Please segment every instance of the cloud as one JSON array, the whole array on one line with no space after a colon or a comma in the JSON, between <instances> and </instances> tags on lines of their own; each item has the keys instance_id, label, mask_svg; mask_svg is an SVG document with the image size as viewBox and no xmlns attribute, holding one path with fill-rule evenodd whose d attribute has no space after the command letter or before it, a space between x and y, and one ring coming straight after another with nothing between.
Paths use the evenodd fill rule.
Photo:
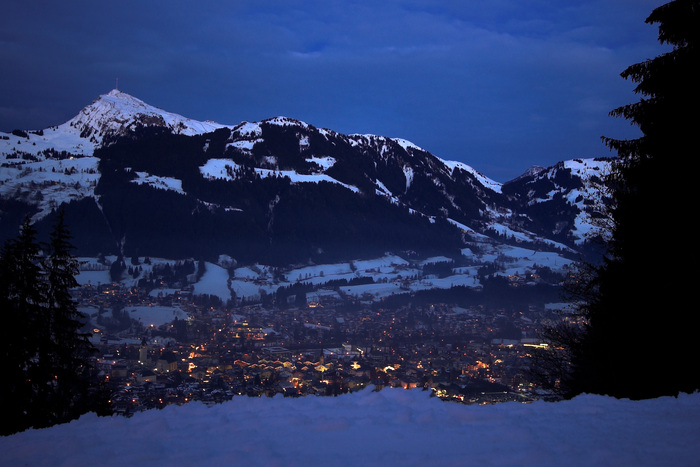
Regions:
<instances>
[{"instance_id":1,"label":"cloud","mask_svg":"<svg viewBox=\"0 0 700 467\"><path fill-rule=\"evenodd\" d=\"M118 76L121 88L157 106L192 117L229 123L285 115L344 132L378 133L409 139L444 158L462 160L495 178L513 177L531 164L548 165L573 154L593 156L605 151L598 138L607 128L629 132L629 125L610 126L607 110L633 100L632 87L617 76L628 65L658 54L654 29L642 22L658 2L649 0L608 0L557 2L539 0L475 2L414 0L377 2L366 0L335 2L308 0L238 2L130 1L114 3L78 1L61 4L45 2L35 8L13 3L6 6L0 21L0 60L7 72L0 75L0 85L5 91L0 98L0 129L49 126L66 120L99 94L109 91ZM501 170L502 176L488 172L487 167Z\"/></svg>"}]
</instances>

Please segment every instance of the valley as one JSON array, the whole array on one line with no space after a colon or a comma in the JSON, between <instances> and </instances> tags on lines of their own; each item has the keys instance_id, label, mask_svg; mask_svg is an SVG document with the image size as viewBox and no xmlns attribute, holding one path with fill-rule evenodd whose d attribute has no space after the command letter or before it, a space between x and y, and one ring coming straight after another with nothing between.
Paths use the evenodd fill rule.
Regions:
<instances>
[{"instance_id":1,"label":"valley","mask_svg":"<svg viewBox=\"0 0 700 467\"><path fill-rule=\"evenodd\" d=\"M110 281L110 269L116 258L82 258L81 287L74 292L82 312L88 316L93 342L100 352L94 359L94 385L109 388L113 410L126 416L145 409L197 400L215 404L236 396L269 396L336 395L372 385L424 389L443 399L472 403L489 403L510 400L528 401L547 396L529 376L529 358L534 349L543 345L537 336L541 325L561 318L558 281L571 264L559 258L517 256L513 251L509 269L490 275L479 274L480 265L465 266L443 256L410 262L394 254L370 260L282 269L259 265L236 267L225 257L218 264L133 257L121 281ZM560 266L557 273L544 265Z\"/></svg>"},{"instance_id":2,"label":"valley","mask_svg":"<svg viewBox=\"0 0 700 467\"><path fill-rule=\"evenodd\" d=\"M497 183L462 162L446 161L402 138L339 133L284 116L231 125L196 121L154 107L116 89L92 102L67 123L41 130L0 133L0 240L12 239L24 218L29 217L44 242L61 209L81 264L75 296L96 349L92 379L93 389L108 388L113 410L128 415L144 409L195 400L215 403L239 395L335 395L368 386L421 387L444 399L478 403L548 397L528 373L532 352L542 345L538 336L543 325L572 317L563 312L562 285L582 259L594 257L605 233L604 215L608 198L604 180L612 162L606 159L572 159L547 168L535 167L510 182Z\"/></svg>"}]
</instances>

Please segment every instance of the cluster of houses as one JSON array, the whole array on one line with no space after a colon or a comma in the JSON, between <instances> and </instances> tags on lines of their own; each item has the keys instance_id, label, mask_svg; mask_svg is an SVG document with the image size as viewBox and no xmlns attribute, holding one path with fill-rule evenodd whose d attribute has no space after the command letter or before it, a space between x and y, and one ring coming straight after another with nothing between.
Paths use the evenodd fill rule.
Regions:
<instances>
[{"instance_id":1,"label":"cluster of houses","mask_svg":"<svg viewBox=\"0 0 700 467\"><path fill-rule=\"evenodd\" d=\"M524 304L521 310L494 310L483 306L462 308L451 304L385 306L381 303L357 300L349 302L338 294L310 294L306 305L285 303L282 309L261 304L235 305L197 302L187 289L165 295L114 284L101 287L85 287L75 293L82 305L99 309L102 317L117 304L145 309L169 306L182 310L188 317L154 325L133 322L126 327L95 326L93 340L99 351L94 363L95 382L111 391L113 409L126 415L136 411L199 400L208 403L217 403L238 396L274 396L334 395L369 387L394 387L430 390L439 398L474 403L484 403L511 400L529 401L537 397L537 387L527 378L530 352L541 343L534 337L541 322L552 315L542 306Z\"/></svg>"}]
</instances>

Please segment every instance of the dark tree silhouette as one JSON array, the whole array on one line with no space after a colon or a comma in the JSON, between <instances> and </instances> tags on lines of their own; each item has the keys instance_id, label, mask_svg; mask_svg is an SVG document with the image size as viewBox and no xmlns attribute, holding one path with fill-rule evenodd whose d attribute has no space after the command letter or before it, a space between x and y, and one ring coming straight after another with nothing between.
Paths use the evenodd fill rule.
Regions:
<instances>
[{"instance_id":1,"label":"dark tree silhouette","mask_svg":"<svg viewBox=\"0 0 700 467\"><path fill-rule=\"evenodd\" d=\"M64 223L64 215L60 212L46 248L48 255L44 257L36 236L36 232L27 218L24 222L17 239L6 241L0 254L0 309L4 322L0 329L0 359L3 363L3 377L0 386L0 416L3 421L0 434L9 434L32 427L44 427L69 421L90 410L107 413L102 405L103 395L99 392L89 393L89 359L94 349L86 334L80 332L84 317L79 311L69 292L78 285L75 276L78 272L78 262L71 254L70 235Z\"/></svg>"},{"instance_id":2,"label":"dark tree silhouette","mask_svg":"<svg viewBox=\"0 0 700 467\"><path fill-rule=\"evenodd\" d=\"M697 70L699 66L700 0L676 0L655 9L645 21L650 24L659 23L659 42L672 46L672 50L655 58L631 66L622 73L622 77L638 83L634 91L642 96L641 101L612 110L611 115L627 118L643 132L639 139L623 140L603 137L605 143L619 155L611 181L615 200L610 210L611 238L603 262L589 267L579 276L576 291L583 299L580 309L583 323L578 332L571 332L576 326L553 332L554 342L568 353L571 366L563 373L561 390L567 397L586 392L638 399L692 392L700 388L700 373L696 369L700 348L696 343L700 315L693 300L693 274L682 264L695 257L695 234L691 226L694 171L688 169L698 155L697 130L699 126L700 90L697 79Z\"/></svg>"},{"instance_id":3,"label":"dark tree silhouette","mask_svg":"<svg viewBox=\"0 0 700 467\"><path fill-rule=\"evenodd\" d=\"M75 276L79 273L79 263L71 253L73 247L70 242L71 237L64 223L64 212L60 211L48 245L49 255L42 264L48 279L47 296L47 307L50 326L50 354L52 374L54 385L49 404L50 424L68 421L88 410L89 364L90 355L96 350L88 340L89 334L81 332L86 316L78 310L69 290L79 286Z\"/></svg>"},{"instance_id":4,"label":"dark tree silhouette","mask_svg":"<svg viewBox=\"0 0 700 467\"><path fill-rule=\"evenodd\" d=\"M0 359L3 365L3 377L0 386L0 417L3 421L0 433L5 434L26 429L35 423L36 414L32 406L37 393L44 390L46 379L41 377L46 363L43 358L48 331L43 307L45 296L45 286L40 265L40 247L36 238L36 232L28 218L23 222L18 238L6 241L0 254L0 310L3 320L0 330Z\"/></svg>"}]
</instances>

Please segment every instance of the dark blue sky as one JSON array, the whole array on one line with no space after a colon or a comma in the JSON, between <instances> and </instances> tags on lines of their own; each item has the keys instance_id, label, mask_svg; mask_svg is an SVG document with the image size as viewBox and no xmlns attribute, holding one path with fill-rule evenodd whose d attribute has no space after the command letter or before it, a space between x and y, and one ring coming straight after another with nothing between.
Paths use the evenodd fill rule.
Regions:
<instances>
[{"instance_id":1,"label":"dark blue sky","mask_svg":"<svg viewBox=\"0 0 700 467\"><path fill-rule=\"evenodd\" d=\"M120 89L155 106L196 119L231 124L283 115L344 133L370 133L407 139L444 159L463 161L498 182L513 178L532 165L548 166L564 159L611 155L599 136L634 137L638 133L627 121L608 117L608 110L637 100L632 84L618 77L626 66L653 57L666 50L657 42L657 28L643 21L664 0L488 0L376 0L125 1L105 2L92 0L59 2L6 2L0 15L0 130L39 129L66 121L101 94L111 91L118 76Z\"/></svg>"}]
</instances>

